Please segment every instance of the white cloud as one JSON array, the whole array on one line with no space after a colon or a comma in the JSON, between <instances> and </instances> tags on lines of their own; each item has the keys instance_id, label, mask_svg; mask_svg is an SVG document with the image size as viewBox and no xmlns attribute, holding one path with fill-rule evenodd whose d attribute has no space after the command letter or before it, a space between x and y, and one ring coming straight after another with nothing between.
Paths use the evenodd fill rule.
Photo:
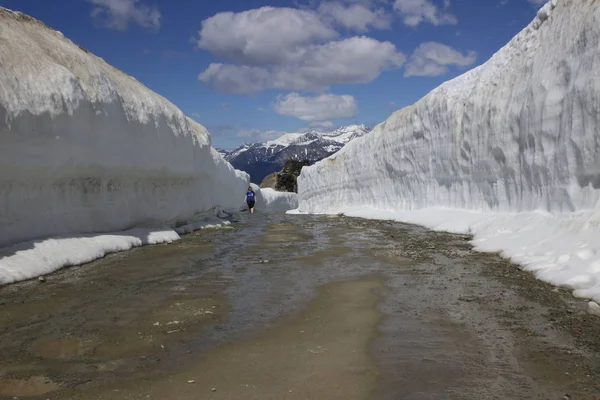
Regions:
<instances>
[{"instance_id":1,"label":"white cloud","mask_svg":"<svg viewBox=\"0 0 600 400\"><path fill-rule=\"evenodd\" d=\"M370 4L365 4L354 2L350 4L346 4L339 1L322 2L318 8L318 13L326 20L340 25L348 29L363 32L367 31L369 27L380 29L389 29L391 22L391 15L382 8L372 9Z\"/></svg>"},{"instance_id":2,"label":"white cloud","mask_svg":"<svg viewBox=\"0 0 600 400\"><path fill-rule=\"evenodd\" d=\"M220 13L203 21L197 42L197 46L225 59L253 66L291 62L299 57L299 53L304 47L316 42L323 42L334 38L338 35L336 31L329 27L313 11L288 8L260 7L262 8L237 13L229 12Z\"/></svg>"},{"instance_id":3,"label":"white cloud","mask_svg":"<svg viewBox=\"0 0 600 400\"><path fill-rule=\"evenodd\" d=\"M198 79L203 82L221 91L231 93L247 93L258 92L270 87L270 73L267 69L259 67L242 66L216 63L211 63L208 68L199 75Z\"/></svg>"},{"instance_id":4,"label":"white cloud","mask_svg":"<svg viewBox=\"0 0 600 400\"><path fill-rule=\"evenodd\" d=\"M389 0L326 0L310 9L263 7L238 13L228 12L220 13L203 21L196 43L199 48L209 51L223 61L210 64L199 76L199 80L223 92L238 93L250 93L270 89L297 91L319 91L335 84L353 84L370 82L378 77L382 71L401 68L407 58L391 43L360 36L337 39L341 35L333 28L342 26L350 30L364 31L372 27L383 29L389 27L390 19L379 6Z\"/></svg>"},{"instance_id":5,"label":"white cloud","mask_svg":"<svg viewBox=\"0 0 600 400\"><path fill-rule=\"evenodd\" d=\"M401 68L407 58L402 53L398 52L393 44L389 42L382 42L366 37L353 37L337 41L333 41L322 45L311 45L299 51L299 58L292 63L275 65L268 67L257 67L217 64L212 64L203 72L199 76L199 80L216 88L221 91L235 93L249 93L269 89L274 89L298 91L302 90L315 91L324 89L334 84L366 83L375 80L384 70Z\"/></svg>"},{"instance_id":6,"label":"white cloud","mask_svg":"<svg viewBox=\"0 0 600 400\"><path fill-rule=\"evenodd\" d=\"M254 142L261 143L276 139L280 137L286 133L284 132L273 130L267 130L265 131L257 129L243 129L237 131L236 136L240 138L244 138L245 143L256 143Z\"/></svg>"},{"instance_id":7,"label":"white cloud","mask_svg":"<svg viewBox=\"0 0 600 400\"><path fill-rule=\"evenodd\" d=\"M336 126L335 125L333 122L329 121L314 121L316 122L312 122L308 125L312 128L321 129L332 129Z\"/></svg>"},{"instance_id":8,"label":"white cloud","mask_svg":"<svg viewBox=\"0 0 600 400\"><path fill-rule=\"evenodd\" d=\"M448 66L451 65L462 67L471 66L476 60L476 53L471 51L464 55L458 51L446 45L435 42L428 42L420 45L412 55L406 67L404 77L417 76L436 76L444 74L448 72Z\"/></svg>"},{"instance_id":9,"label":"white cloud","mask_svg":"<svg viewBox=\"0 0 600 400\"><path fill-rule=\"evenodd\" d=\"M403 23L411 27L415 27L424 22L428 22L436 26L447 24L457 24L458 22L457 18L451 13L447 11L450 5L449 0L444 0L444 5L442 9L436 5L430 0L395 0L393 8L403 17Z\"/></svg>"},{"instance_id":10,"label":"white cloud","mask_svg":"<svg viewBox=\"0 0 600 400\"><path fill-rule=\"evenodd\" d=\"M325 121L335 119L343 119L355 117L358 112L358 107L356 101L353 96L347 95L339 95L325 94L313 97L306 97L302 96L297 93L291 93L283 97L279 97L274 105L274 109L279 115L292 116L302 120L311 122L318 121Z\"/></svg>"},{"instance_id":11,"label":"white cloud","mask_svg":"<svg viewBox=\"0 0 600 400\"><path fill-rule=\"evenodd\" d=\"M141 3L140 0L89 0L87 1L95 5L91 13L92 17L101 24L109 28L119 30L125 30L130 22L137 24L145 28L160 28L160 23L161 15L159 11L156 7L150 7Z\"/></svg>"}]
</instances>

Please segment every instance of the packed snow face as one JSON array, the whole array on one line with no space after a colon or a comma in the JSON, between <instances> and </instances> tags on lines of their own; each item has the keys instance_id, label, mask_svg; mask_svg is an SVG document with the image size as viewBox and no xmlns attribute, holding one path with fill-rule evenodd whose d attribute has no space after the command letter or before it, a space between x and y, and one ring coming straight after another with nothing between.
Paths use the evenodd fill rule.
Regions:
<instances>
[{"instance_id":1,"label":"packed snow face","mask_svg":"<svg viewBox=\"0 0 600 400\"><path fill-rule=\"evenodd\" d=\"M178 108L140 83L80 48L57 32L22 14L0 9L0 205L0 246L28 239L75 232L115 231L137 225L184 219L196 213L216 206L227 207L237 206L233 200L244 191L248 176L235 170L211 147L210 138L204 127L185 117Z\"/></svg>"},{"instance_id":2,"label":"packed snow face","mask_svg":"<svg viewBox=\"0 0 600 400\"><path fill-rule=\"evenodd\" d=\"M261 188L257 185L252 183L250 185L255 193L256 198L255 207L256 211L267 212L283 212L298 208L298 198L296 193L276 191L276 190L269 188ZM244 204L243 208L247 208L245 197L244 198Z\"/></svg>"},{"instance_id":3,"label":"packed snow face","mask_svg":"<svg viewBox=\"0 0 600 400\"><path fill-rule=\"evenodd\" d=\"M298 199L296 193L284 192L280 192L270 188L264 188L260 190L259 201L263 201L265 205L265 210L269 212L277 212L290 210L298 207Z\"/></svg>"},{"instance_id":4,"label":"packed snow face","mask_svg":"<svg viewBox=\"0 0 600 400\"><path fill-rule=\"evenodd\" d=\"M244 193L249 179L246 173L237 171L212 148L210 138L205 128L185 116L177 107L138 82L39 22L25 15L0 8L0 246L8 246L19 242L56 236L76 236L81 233L113 232L137 227L172 226L200 212L216 208L239 207L239 195ZM0 276L6 273L6 257L0 260Z\"/></svg>"},{"instance_id":5,"label":"packed snow face","mask_svg":"<svg viewBox=\"0 0 600 400\"><path fill-rule=\"evenodd\" d=\"M600 202L600 2L591 0L552 0L541 8L534 21L484 64L440 86L412 106L397 111L368 135L351 142L337 153L303 170L298 180L300 212L333 212L363 209L359 214L371 215L386 211L387 215L437 228L476 233L475 243L482 249L503 249L507 255L535 270L541 278L556 284L566 284L577 289L577 293L600 300ZM461 210L458 218L450 216L451 210Z\"/></svg>"},{"instance_id":6,"label":"packed snow face","mask_svg":"<svg viewBox=\"0 0 600 400\"><path fill-rule=\"evenodd\" d=\"M300 178L302 205L308 209L346 205L374 204L382 208L406 209L440 205L481 210L522 211L540 209L551 211L573 211L596 206L600 191L600 135L600 3L592 1L563 0L550 2L541 9L536 20L483 65L439 87L415 104L395 112L388 120L377 126L369 135L351 142L339 152L305 171Z\"/></svg>"}]
</instances>

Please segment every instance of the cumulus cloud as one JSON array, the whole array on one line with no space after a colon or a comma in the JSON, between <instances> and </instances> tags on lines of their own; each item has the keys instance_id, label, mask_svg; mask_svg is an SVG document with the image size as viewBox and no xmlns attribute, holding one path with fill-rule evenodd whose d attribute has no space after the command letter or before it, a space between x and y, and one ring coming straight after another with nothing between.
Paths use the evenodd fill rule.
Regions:
<instances>
[{"instance_id":1,"label":"cumulus cloud","mask_svg":"<svg viewBox=\"0 0 600 400\"><path fill-rule=\"evenodd\" d=\"M272 65L268 67L257 67L241 65L231 65L215 63L210 65L206 70L199 75L199 80L216 88L221 91L233 93L250 93L267 89L318 91L335 84L367 83L377 78L383 70L400 68L407 58L390 42L383 42L367 37L353 37L320 45L308 46L300 51L301 55L295 62Z\"/></svg>"},{"instance_id":2,"label":"cumulus cloud","mask_svg":"<svg viewBox=\"0 0 600 400\"><path fill-rule=\"evenodd\" d=\"M415 27L424 22L428 22L436 26L447 24L457 24L458 20L453 14L448 11L450 5L449 0L444 0L444 4L443 7L439 7L430 0L395 0L393 8L402 16L404 24L411 27Z\"/></svg>"},{"instance_id":3,"label":"cumulus cloud","mask_svg":"<svg viewBox=\"0 0 600 400\"><path fill-rule=\"evenodd\" d=\"M437 25L458 23L456 17L449 12L450 2L445 0L323 0L312 2L311 7L302 9L267 6L237 13L227 12L220 13L203 21L196 41L198 48L209 51L221 60L210 64L198 77L200 81L220 91L230 93L252 93L269 90L317 92L325 90L333 85L368 83L378 78L382 72L401 68L406 63L406 56L395 48L394 43L381 41L365 36L341 37L336 28L342 27L349 31L365 32L373 28L384 29L390 27L391 17L383 7L393 7L402 17L405 24L414 27L422 23ZM431 42L419 47L411 57L405 76L427 75L432 76L446 73L450 65L463 66L474 64L476 55L472 52L463 54L447 46Z\"/></svg>"},{"instance_id":4,"label":"cumulus cloud","mask_svg":"<svg viewBox=\"0 0 600 400\"><path fill-rule=\"evenodd\" d=\"M306 46L316 42L323 42L338 37L337 31L327 26L313 11L288 8L263 7L238 13L228 12L219 13L203 21L199 36L196 40L198 48L208 51L224 59L252 66L284 63L293 61L300 56L299 52Z\"/></svg>"},{"instance_id":5,"label":"cumulus cloud","mask_svg":"<svg viewBox=\"0 0 600 400\"><path fill-rule=\"evenodd\" d=\"M292 116L305 121L312 122L325 121L335 119L345 119L354 117L358 112L358 107L356 101L353 96L347 95L339 95L327 94L311 97L310 96L304 97L297 93L291 93L283 97L279 97L274 105L274 109L279 115Z\"/></svg>"},{"instance_id":6,"label":"cumulus cloud","mask_svg":"<svg viewBox=\"0 0 600 400\"><path fill-rule=\"evenodd\" d=\"M347 29L363 32L367 31L369 27L380 29L388 29L391 24L391 15L382 8L372 8L370 2L363 3L359 2L346 3L338 1L329 1L321 3L317 10L324 20L337 24Z\"/></svg>"},{"instance_id":7,"label":"cumulus cloud","mask_svg":"<svg viewBox=\"0 0 600 400\"><path fill-rule=\"evenodd\" d=\"M125 30L130 23L134 23L142 27L156 29L160 27L161 14L157 8L148 6L140 2L140 0L88 0L88 2L95 5L91 13L91 15L98 23L111 29L121 30Z\"/></svg>"},{"instance_id":8,"label":"cumulus cloud","mask_svg":"<svg viewBox=\"0 0 600 400\"><path fill-rule=\"evenodd\" d=\"M476 53L472 51L464 54L446 45L435 42L428 42L420 45L412 55L406 67L404 77L417 76L436 76L444 74L448 72L448 66L452 65L462 67L471 66L476 60Z\"/></svg>"},{"instance_id":9,"label":"cumulus cloud","mask_svg":"<svg viewBox=\"0 0 600 400\"><path fill-rule=\"evenodd\" d=\"M211 63L208 68L199 75L198 79L202 82L207 84L223 92L232 93L248 93L259 92L272 86L269 78L271 74L266 68L224 64L218 63Z\"/></svg>"},{"instance_id":10,"label":"cumulus cloud","mask_svg":"<svg viewBox=\"0 0 600 400\"><path fill-rule=\"evenodd\" d=\"M320 91L336 84L353 84L370 82L378 77L383 71L400 68L407 58L391 43L363 36L341 38L336 28L344 27L349 31L365 31L371 28L389 28L390 16L385 14L381 6L389 0L325 0L312 4L312 8L300 9L268 6L241 12L223 12L204 20L196 40L197 47L210 52L219 60L211 64L197 76L200 81L222 92L235 93L251 93L269 89L296 91Z\"/></svg>"}]
</instances>

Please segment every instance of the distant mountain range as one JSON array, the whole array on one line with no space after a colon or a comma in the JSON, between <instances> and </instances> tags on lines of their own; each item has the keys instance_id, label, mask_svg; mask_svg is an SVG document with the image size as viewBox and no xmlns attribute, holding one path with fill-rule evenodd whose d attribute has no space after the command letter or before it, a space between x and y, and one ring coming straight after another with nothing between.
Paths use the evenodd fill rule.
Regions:
<instances>
[{"instance_id":1,"label":"distant mountain range","mask_svg":"<svg viewBox=\"0 0 600 400\"><path fill-rule=\"evenodd\" d=\"M262 143L245 144L231 151L217 149L223 156L230 163L237 169L242 170L250 174L252 182L259 184L267 174L280 171L287 160L308 160L312 163L322 159L338 151L350 141L369 133L371 129L364 125L350 125L342 127L331 132L324 132L310 131L302 133L288 133L274 140Z\"/></svg>"}]
</instances>

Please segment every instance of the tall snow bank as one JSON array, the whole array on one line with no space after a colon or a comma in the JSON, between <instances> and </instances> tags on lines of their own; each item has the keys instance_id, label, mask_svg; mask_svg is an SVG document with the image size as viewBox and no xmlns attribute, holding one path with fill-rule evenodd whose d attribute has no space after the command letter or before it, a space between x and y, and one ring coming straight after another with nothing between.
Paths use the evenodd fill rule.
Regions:
<instances>
[{"instance_id":1,"label":"tall snow bank","mask_svg":"<svg viewBox=\"0 0 600 400\"><path fill-rule=\"evenodd\" d=\"M77 46L57 32L22 14L0 9L0 157L0 205L0 246L28 239L75 232L117 231L132 226L186 218L198 212L214 207L232 207L248 181L246 174L236 171L211 147L210 138L205 128L188 118L174 105L133 79Z\"/></svg>"},{"instance_id":2,"label":"tall snow bank","mask_svg":"<svg viewBox=\"0 0 600 400\"><path fill-rule=\"evenodd\" d=\"M321 210L325 207L369 204L392 209L414 209L439 205L480 210L521 211L540 209L551 211L573 211L594 207L599 199L600 177L599 141L600 112L600 2L587 0L564 0L549 2L540 10L536 19L486 63L440 86L415 104L398 111L366 136L351 142L339 152L303 171L299 179L301 205L308 210Z\"/></svg>"},{"instance_id":3,"label":"tall snow bank","mask_svg":"<svg viewBox=\"0 0 600 400\"><path fill-rule=\"evenodd\" d=\"M298 207L298 196L296 193L286 192L282 192L269 188L261 188L257 185L252 183L249 185L252 186L256 196L255 210L266 212L282 212L295 209ZM243 208L247 208L244 196L244 204Z\"/></svg>"},{"instance_id":4,"label":"tall snow bank","mask_svg":"<svg viewBox=\"0 0 600 400\"><path fill-rule=\"evenodd\" d=\"M205 128L185 116L175 105L41 23L25 15L0 8L0 247L40 238L81 233L118 231L141 226L156 226L167 222L182 221L199 212L215 208L239 207L239 198L249 181L247 174L233 169L211 146L210 137Z\"/></svg>"},{"instance_id":5,"label":"tall snow bank","mask_svg":"<svg viewBox=\"0 0 600 400\"><path fill-rule=\"evenodd\" d=\"M534 21L484 64L440 86L413 105L397 111L368 135L351 142L339 152L303 170L298 180L300 212L333 212L361 208L363 215L388 211L387 215L441 229L450 229L449 219L461 225L449 230L475 232L477 245L486 250L503 249L507 255L535 270L541 278L557 284L566 284L579 289L577 293L600 300L600 202L600 2L589 0L552 0L540 9ZM451 210L464 210L451 216ZM365 212L364 207L380 210Z\"/></svg>"}]
</instances>

